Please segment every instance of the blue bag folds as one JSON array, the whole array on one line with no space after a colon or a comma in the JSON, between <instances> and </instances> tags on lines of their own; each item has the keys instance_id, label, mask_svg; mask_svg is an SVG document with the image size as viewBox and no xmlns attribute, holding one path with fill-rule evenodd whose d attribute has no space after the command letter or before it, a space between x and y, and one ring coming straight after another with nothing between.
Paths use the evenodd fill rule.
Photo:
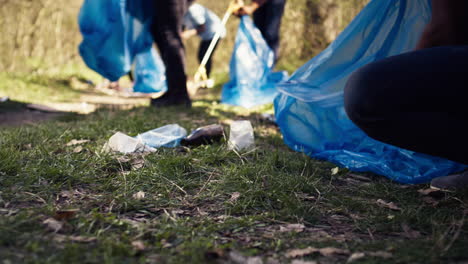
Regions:
<instances>
[{"instance_id":1,"label":"blue bag folds","mask_svg":"<svg viewBox=\"0 0 468 264\"><path fill-rule=\"evenodd\" d=\"M273 52L263 38L260 31L255 26L251 18L247 16L243 16L236 36L234 52L230 62L230 81L224 85L222 93L222 103L247 107L251 107L262 104L271 103L277 94L276 84L284 80L288 77L286 72L272 72L272 68L274 63L274 56Z\"/></svg>"},{"instance_id":2,"label":"blue bag folds","mask_svg":"<svg viewBox=\"0 0 468 264\"><path fill-rule=\"evenodd\" d=\"M135 57L135 67L134 71L135 77L133 89L134 92L147 93L152 93L163 92L167 91L167 85L165 71L165 67L160 57L154 48L143 53L139 54Z\"/></svg>"},{"instance_id":3,"label":"blue bag folds","mask_svg":"<svg viewBox=\"0 0 468 264\"><path fill-rule=\"evenodd\" d=\"M357 69L373 61L412 50L415 46L425 26L431 18L431 0L395 0L389 1L373 0L363 10L328 48L296 71L290 79L278 85L280 93L275 100L275 107L277 122L280 127L287 145L297 151L302 151L315 158L328 160L355 171L371 171L402 183L419 183L426 182L433 178L462 170L465 166L454 162L402 149L373 140L349 120L344 109L343 90L349 76Z\"/></svg>"},{"instance_id":4,"label":"blue bag folds","mask_svg":"<svg viewBox=\"0 0 468 264\"><path fill-rule=\"evenodd\" d=\"M111 81L115 81L130 72L133 62L135 65L136 90L142 92L157 92L166 90L165 79L165 69L157 53L152 49L153 41L150 31L152 21L153 1L139 0L85 0L79 14L78 20L83 39L79 47L80 54L87 65L89 67Z\"/></svg>"},{"instance_id":5,"label":"blue bag folds","mask_svg":"<svg viewBox=\"0 0 468 264\"><path fill-rule=\"evenodd\" d=\"M115 81L130 71L131 64L128 55L125 40L125 30L122 10L126 1L114 0L85 0L85 1L80 11L78 20L83 39L79 47L79 51L86 64L92 69L111 81Z\"/></svg>"}]
</instances>

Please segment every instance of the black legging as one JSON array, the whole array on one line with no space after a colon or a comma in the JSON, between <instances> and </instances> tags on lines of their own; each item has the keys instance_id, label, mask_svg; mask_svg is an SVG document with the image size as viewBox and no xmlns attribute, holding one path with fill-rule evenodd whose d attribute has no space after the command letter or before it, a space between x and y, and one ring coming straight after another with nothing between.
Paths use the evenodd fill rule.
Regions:
<instances>
[{"instance_id":1,"label":"black legging","mask_svg":"<svg viewBox=\"0 0 468 264\"><path fill-rule=\"evenodd\" d=\"M151 32L154 40L160 51L162 59L166 68L166 74L168 89L168 93L177 96L187 93L186 86L185 61L185 52L183 43L180 34L183 17L187 9L187 0L154 0L155 8L154 22L151 28Z\"/></svg>"},{"instance_id":2,"label":"black legging","mask_svg":"<svg viewBox=\"0 0 468 264\"><path fill-rule=\"evenodd\" d=\"M208 40L202 40L199 47L198 52L198 58L200 64L202 61L212 41L212 39ZM207 76L210 77L212 66L212 60L216 49L221 39L216 43L216 45L213 51L213 52L210 57L205 66L206 70Z\"/></svg>"},{"instance_id":3,"label":"black legging","mask_svg":"<svg viewBox=\"0 0 468 264\"><path fill-rule=\"evenodd\" d=\"M261 31L262 35L269 46L274 52L275 62L278 60L279 53L280 37L280 32L281 22L285 7L286 0L269 0L255 11L253 15L255 26Z\"/></svg>"},{"instance_id":4,"label":"black legging","mask_svg":"<svg viewBox=\"0 0 468 264\"><path fill-rule=\"evenodd\" d=\"M415 151L445 158L468 165L468 46L449 46L415 51L381 60L370 64L356 71L350 78L345 89L345 108L350 119L371 137L380 141Z\"/></svg>"}]
</instances>

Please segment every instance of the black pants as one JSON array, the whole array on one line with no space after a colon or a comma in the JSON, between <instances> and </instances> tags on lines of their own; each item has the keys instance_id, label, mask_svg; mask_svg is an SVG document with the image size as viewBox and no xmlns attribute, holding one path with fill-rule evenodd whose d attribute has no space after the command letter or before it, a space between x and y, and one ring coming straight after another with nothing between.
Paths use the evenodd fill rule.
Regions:
<instances>
[{"instance_id":1,"label":"black pants","mask_svg":"<svg viewBox=\"0 0 468 264\"><path fill-rule=\"evenodd\" d=\"M281 21L284 11L286 0L268 0L267 2L254 12L253 16L255 25L258 27L270 48L274 51L275 57L275 61L277 60L279 55L280 33Z\"/></svg>"},{"instance_id":2,"label":"black pants","mask_svg":"<svg viewBox=\"0 0 468 264\"><path fill-rule=\"evenodd\" d=\"M155 10L154 22L151 28L153 38L160 51L161 56L166 68L166 75L168 87L168 93L172 95L179 95L187 93L186 84L187 77L185 71L185 52L183 43L180 34L183 16L187 9L187 0L154 0Z\"/></svg>"},{"instance_id":3,"label":"black pants","mask_svg":"<svg viewBox=\"0 0 468 264\"><path fill-rule=\"evenodd\" d=\"M200 64L204 57L206 53L212 41L211 39L209 40L202 40L199 47L198 52L198 58ZM212 60L216 49L221 39L219 39L215 47L211 56L207 62L205 66L207 74L208 78L209 77L211 72L212 66Z\"/></svg>"},{"instance_id":4,"label":"black pants","mask_svg":"<svg viewBox=\"0 0 468 264\"><path fill-rule=\"evenodd\" d=\"M388 58L368 65L355 72L349 80L345 89L345 107L349 118L372 138L403 148L445 158L468 165L468 46L441 47L412 52Z\"/></svg>"}]
</instances>

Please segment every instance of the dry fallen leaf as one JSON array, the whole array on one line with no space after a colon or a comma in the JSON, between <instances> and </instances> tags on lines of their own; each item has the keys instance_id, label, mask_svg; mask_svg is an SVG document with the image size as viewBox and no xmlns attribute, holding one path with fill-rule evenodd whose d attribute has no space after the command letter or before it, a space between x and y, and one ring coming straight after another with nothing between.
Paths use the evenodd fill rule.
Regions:
<instances>
[{"instance_id":1,"label":"dry fallen leaf","mask_svg":"<svg viewBox=\"0 0 468 264\"><path fill-rule=\"evenodd\" d=\"M179 215L186 215L189 213L185 211L180 209L176 209L178 210L172 210L171 213L174 217L177 217Z\"/></svg>"},{"instance_id":2,"label":"dry fallen leaf","mask_svg":"<svg viewBox=\"0 0 468 264\"><path fill-rule=\"evenodd\" d=\"M143 242L139 240L135 241L134 241L131 243L134 249L138 251L144 251L146 248Z\"/></svg>"},{"instance_id":3,"label":"dry fallen leaf","mask_svg":"<svg viewBox=\"0 0 468 264\"><path fill-rule=\"evenodd\" d=\"M311 247L307 247L309 248L301 249L297 249L291 250L286 253L286 257L291 258L303 257L309 255L316 253L318 253L326 257L329 257L335 255L348 255L350 252L347 250L340 249L331 247L321 248L322 249Z\"/></svg>"},{"instance_id":4,"label":"dry fallen leaf","mask_svg":"<svg viewBox=\"0 0 468 264\"><path fill-rule=\"evenodd\" d=\"M233 263L240 264L263 264L263 261L261 257L247 257L236 251L230 251L228 255L229 260Z\"/></svg>"},{"instance_id":5,"label":"dry fallen leaf","mask_svg":"<svg viewBox=\"0 0 468 264\"><path fill-rule=\"evenodd\" d=\"M331 247L328 247L320 249L320 254L327 257L335 255L347 255L351 253L347 250L340 249Z\"/></svg>"},{"instance_id":6,"label":"dry fallen leaf","mask_svg":"<svg viewBox=\"0 0 468 264\"><path fill-rule=\"evenodd\" d=\"M355 253L354 253L348 258L347 263L351 263L355 261L359 260L365 257L366 255L365 253L361 252L357 252Z\"/></svg>"},{"instance_id":7,"label":"dry fallen leaf","mask_svg":"<svg viewBox=\"0 0 468 264\"><path fill-rule=\"evenodd\" d=\"M347 261L347 263L351 263L355 261L359 260L366 257L366 256L383 258L386 259L392 258L393 256L391 253L383 251L379 251L375 252L357 252L352 254Z\"/></svg>"},{"instance_id":8,"label":"dry fallen leaf","mask_svg":"<svg viewBox=\"0 0 468 264\"><path fill-rule=\"evenodd\" d=\"M138 159L134 159L131 163L131 165L133 170L137 170L143 168L145 164L145 160L142 158L136 158Z\"/></svg>"},{"instance_id":9,"label":"dry fallen leaf","mask_svg":"<svg viewBox=\"0 0 468 264\"><path fill-rule=\"evenodd\" d=\"M382 251L378 251L376 252L366 252L367 255L374 257L379 257L381 258L388 259L393 257L393 254L388 252Z\"/></svg>"},{"instance_id":10,"label":"dry fallen leaf","mask_svg":"<svg viewBox=\"0 0 468 264\"><path fill-rule=\"evenodd\" d=\"M50 231L56 232L60 231L63 227L63 223L52 218L49 218L45 220L44 219L43 224L45 224Z\"/></svg>"},{"instance_id":11,"label":"dry fallen leaf","mask_svg":"<svg viewBox=\"0 0 468 264\"><path fill-rule=\"evenodd\" d=\"M280 226L280 228L279 232L294 232L299 233L304 231L305 227L303 224L289 224L285 226Z\"/></svg>"},{"instance_id":12,"label":"dry fallen leaf","mask_svg":"<svg viewBox=\"0 0 468 264\"><path fill-rule=\"evenodd\" d=\"M290 263L293 264L316 264L319 262L313 261L298 260L294 260Z\"/></svg>"},{"instance_id":13,"label":"dry fallen leaf","mask_svg":"<svg viewBox=\"0 0 468 264\"><path fill-rule=\"evenodd\" d=\"M339 170L339 169L340 168L336 167L332 169L331 170L331 175L335 175L338 174Z\"/></svg>"},{"instance_id":14,"label":"dry fallen leaf","mask_svg":"<svg viewBox=\"0 0 468 264\"><path fill-rule=\"evenodd\" d=\"M55 219L58 220L67 220L73 218L79 210L80 209L63 209L61 210L57 210L54 216Z\"/></svg>"},{"instance_id":15,"label":"dry fallen leaf","mask_svg":"<svg viewBox=\"0 0 468 264\"><path fill-rule=\"evenodd\" d=\"M239 192L235 192L231 194L231 197L229 201L232 203L234 203L239 199L241 194Z\"/></svg>"},{"instance_id":16,"label":"dry fallen leaf","mask_svg":"<svg viewBox=\"0 0 468 264\"><path fill-rule=\"evenodd\" d=\"M421 237L421 233L418 231L411 229L408 224L404 223L401 226L403 230L404 233L403 233L406 238L413 239L417 239L417 238Z\"/></svg>"},{"instance_id":17,"label":"dry fallen leaf","mask_svg":"<svg viewBox=\"0 0 468 264\"><path fill-rule=\"evenodd\" d=\"M138 192L134 194L133 193L133 198L136 200L143 200L145 197L145 192L141 191Z\"/></svg>"},{"instance_id":18,"label":"dry fallen leaf","mask_svg":"<svg viewBox=\"0 0 468 264\"><path fill-rule=\"evenodd\" d=\"M89 140L78 140L74 139L72 140L65 145L67 146L71 146L80 145L91 141Z\"/></svg>"},{"instance_id":19,"label":"dry fallen leaf","mask_svg":"<svg viewBox=\"0 0 468 264\"><path fill-rule=\"evenodd\" d=\"M245 263L248 264L263 264L263 261L261 257L249 257Z\"/></svg>"},{"instance_id":20,"label":"dry fallen leaf","mask_svg":"<svg viewBox=\"0 0 468 264\"><path fill-rule=\"evenodd\" d=\"M401 208L400 208L395 204L392 202L387 202L381 199L378 199L376 202L378 206L383 207L381 208L386 208L397 211L401 211Z\"/></svg>"},{"instance_id":21,"label":"dry fallen leaf","mask_svg":"<svg viewBox=\"0 0 468 264\"><path fill-rule=\"evenodd\" d=\"M0 208L0 215L4 215L9 216L14 215L19 212L19 210L11 209L6 209Z\"/></svg>"},{"instance_id":22,"label":"dry fallen leaf","mask_svg":"<svg viewBox=\"0 0 468 264\"><path fill-rule=\"evenodd\" d=\"M373 181L369 178L361 175L351 173L350 172L347 176L360 181L366 182L370 182Z\"/></svg>"},{"instance_id":23,"label":"dry fallen leaf","mask_svg":"<svg viewBox=\"0 0 468 264\"><path fill-rule=\"evenodd\" d=\"M131 158L130 158L126 156L120 156L116 158L118 162L122 163L126 163L131 161Z\"/></svg>"},{"instance_id":24,"label":"dry fallen leaf","mask_svg":"<svg viewBox=\"0 0 468 264\"><path fill-rule=\"evenodd\" d=\"M431 196L435 198L442 198L446 195L445 194L443 191L429 188L427 189L422 189L418 190L418 193L425 196Z\"/></svg>"},{"instance_id":25,"label":"dry fallen leaf","mask_svg":"<svg viewBox=\"0 0 468 264\"><path fill-rule=\"evenodd\" d=\"M69 236L57 234L54 238L55 241L61 243L68 241L82 243L88 243L93 242L97 240L95 237L91 237L75 236Z\"/></svg>"},{"instance_id":26,"label":"dry fallen leaf","mask_svg":"<svg viewBox=\"0 0 468 264\"><path fill-rule=\"evenodd\" d=\"M79 153L83 151L83 147L81 146L76 146L78 147L74 148L73 153Z\"/></svg>"}]
</instances>

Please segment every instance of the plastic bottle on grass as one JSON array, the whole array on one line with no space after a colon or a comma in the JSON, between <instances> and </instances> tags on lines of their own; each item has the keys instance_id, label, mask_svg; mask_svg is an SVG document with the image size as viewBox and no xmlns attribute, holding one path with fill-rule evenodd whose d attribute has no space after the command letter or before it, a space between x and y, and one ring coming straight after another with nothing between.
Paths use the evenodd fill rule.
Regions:
<instances>
[{"instance_id":1,"label":"plastic bottle on grass","mask_svg":"<svg viewBox=\"0 0 468 264\"><path fill-rule=\"evenodd\" d=\"M250 121L246 120L242 120L238 121L232 121L230 128L230 133L228 145L229 148L238 151L248 150L255 147L254 137L254 133L253 128Z\"/></svg>"},{"instance_id":2,"label":"plastic bottle on grass","mask_svg":"<svg viewBox=\"0 0 468 264\"><path fill-rule=\"evenodd\" d=\"M185 138L181 140L181 145L186 146L198 146L207 144L211 144L215 142L219 142L224 136L224 129L222 125L216 124L212 124L214 125L210 125L198 128L196 130L192 131L190 135Z\"/></svg>"}]
</instances>

